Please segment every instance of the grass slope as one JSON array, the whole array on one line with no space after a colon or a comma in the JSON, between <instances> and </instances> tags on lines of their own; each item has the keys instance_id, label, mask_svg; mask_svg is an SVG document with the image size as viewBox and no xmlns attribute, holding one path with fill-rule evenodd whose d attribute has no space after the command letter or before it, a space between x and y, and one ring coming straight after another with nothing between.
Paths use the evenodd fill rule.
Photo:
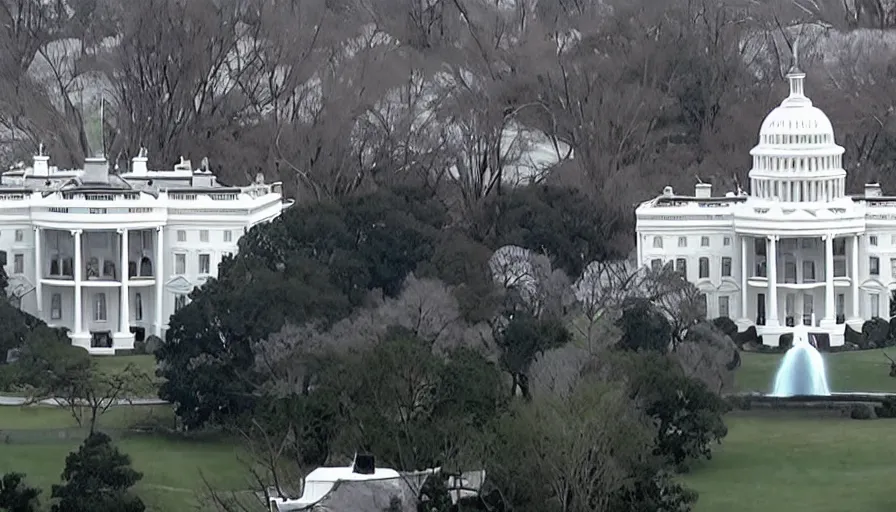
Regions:
<instances>
[{"instance_id":1,"label":"grass slope","mask_svg":"<svg viewBox=\"0 0 896 512\"><path fill-rule=\"evenodd\" d=\"M172 436L131 434L114 436L120 449L132 457L133 467L145 475L135 490L145 502L149 511L195 510L199 502L197 498L206 491L203 475L219 490L235 490L248 488L248 481L244 466L239 461L240 449L238 443L226 441L183 440ZM42 503L48 504L52 484L59 483L66 455L79 447L79 439L55 439L51 429L70 429L78 426L65 408L33 407L1 407L0 412L0 438L9 433L14 442L0 445L0 474L11 471L26 473L28 482L43 489ZM141 407L114 407L100 419L101 428L112 429L128 427L137 424L173 422L173 413L169 407Z\"/></svg>"},{"instance_id":2,"label":"grass slope","mask_svg":"<svg viewBox=\"0 0 896 512\"><path fill-rule=\"evenodd\" d=\"M881 512L893 510L892 478L896 471L896 444L891 441L896 430L896 420L857 421L844 418L777 411L730 414L726 419L730 432L721 446L716 448L713 460L702 464L683 478L686 484L701 493L696 512L839 512L846 511Z\"/></svg>"},{"instance_id":3,"label":"grass slope","mask_svg":"<svg viewBox=\"0 0 896 512\"><path fill-rule=\"evenodd\" d=\"M896 349L872 350L823 354L826 364L829 385L832 391L896 392L896 378L889 377L890 362L883 354L889 350L892 357L896 358ZM742 352L742 366L736 372L736 386L739 391L752 391L767 392L771 391L774 376L783 355L779 354L766 354L750 352Z\"/></svg>"}]
</instances>

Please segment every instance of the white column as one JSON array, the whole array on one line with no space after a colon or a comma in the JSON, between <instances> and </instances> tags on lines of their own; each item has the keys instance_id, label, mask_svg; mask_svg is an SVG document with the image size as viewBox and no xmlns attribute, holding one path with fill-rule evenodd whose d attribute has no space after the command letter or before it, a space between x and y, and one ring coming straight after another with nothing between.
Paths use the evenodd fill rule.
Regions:
<instances>
[{"instance_id":1,"label":"white column","mask_svg":"<svg viewBox=\"0 0 896 512\"><path fill-rule=\"evenodd\" d=\"M835 311L834 278L834 267L833 246L834 234L829 234L825 236L825 315L822 322L835 322L836 310Z\"/></svg>"},{"instance_id":2,"label":"white column","mask_svg":"<svg viewBox=\"0 0 896 512\"><path fill-rule=\"evenodd\" d=\"M41 242L42 232L41 228L35 226L34 231L35 271L35 282L36 303L37 317L42 320L44 319L43 314L43 303L42 282L43 274L42 251L42 246Z\"/></svg>"},{"instance_id":3,"label":"white column","mask_svg":"<svg viewBox=\"0 0 896 512\"><path fill-rule=\"evenodd\" d=\"M164 256L163 249L163 231L161 226L156 228L156 236L155 240L156 248L156 256L153 267L153 271L155 274L155 289L156 289L154 314L155 318L155 335L161 337L162 333L162 321L163 317L162 313L163 303L163 260Z\"/></svg>"},{"instance_id":4,"label":"white column","mask_svg":"<svg viewBox=\"0 0 896 512\"><path fill-rule=\"evenodd\" d=\"M121 262L120 279L121 286L120 291L119 331L119 333L130 334L129 301L129 288L128 284L129 280L128 271L128 249L129 245L127 229L119 229L121 244L121 253L120 258Z\"/></svg>"},{"instance_id":5,"label":"white column","mask_svg":"<svg viewBox=\"0 0 896 512\"><path fill-rule=\"evenodd\" d=\"M74 333L77 334L83 332L82 325L82 316L83 312L82 303L82 271L83 273L81 238L82 230L73 230L71 232L74 238L74 293L75 297L74 326Z\"/></svg>"},{"instance_id":6,"label":"white column","mask_svg":"<svg viewBox=\"0 0 896 512\"><path fill-rule=\"evenodd\" d=\"M779 326L778 315L777 286L777 262L776 247L778 239L776 235L767 236L767 265L768 297L767 301L768 305L767 312L766 325Z\"/></svg>"},{"instance_id":7,"label":"white column","mask_svg":"<svg viewBox=\"0 0 896 512\"><path fill-rule=\"evenodd\" d=\"M859 306L859 251L860 235L856 234L852 239L851 262L851 273L852 315L853 319L860 319Z\"/></svg>"},{"instance_id":8,"label":"white column","mask_svg":"<svg viewBox=\"0 0 896 512\"><path fill-rule=\"evenodd\" d=\"M741 277L740 281L741 289L741 318L748 319L748 281L750 274L749 275L748 258L748 243L750 238L744 235L741 238Z\"/></svg>"}]
</instances>

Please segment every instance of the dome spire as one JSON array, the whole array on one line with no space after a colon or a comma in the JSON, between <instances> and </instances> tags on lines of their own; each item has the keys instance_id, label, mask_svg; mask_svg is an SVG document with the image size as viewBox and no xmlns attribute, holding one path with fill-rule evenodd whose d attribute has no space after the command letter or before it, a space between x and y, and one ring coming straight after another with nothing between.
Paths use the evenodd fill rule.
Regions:
<instances>
[{"instance_id":1,"label":"dome spire","mask_svg":"<svg viewBox=\"0 0 896 512\"><path fill-rule=\"evenodd\" d=\"M786 76L788 78L790 86L790 98L800 98L804 97L804 81L805 75L799 67L798 53L800 36L798 35L795 39L792 49L792 64Z\"/></svg>"}]
</instances>

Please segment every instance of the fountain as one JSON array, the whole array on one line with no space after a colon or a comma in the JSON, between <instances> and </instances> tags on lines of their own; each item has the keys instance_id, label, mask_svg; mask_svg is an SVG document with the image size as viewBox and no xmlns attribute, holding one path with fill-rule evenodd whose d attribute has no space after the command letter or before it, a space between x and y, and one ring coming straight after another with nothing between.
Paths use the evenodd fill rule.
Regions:
<instances>
[{"instance_id":1,"label":"fountain","mask_svg":"<svg viewBox=\"0 0 896 512\"><path fill-rule=\"evenodd\" d=\"M810 335L807 328L800 325L793 330L793 345L786 353L780 364L775 377L774 386L771 396L778 397L805 396L811 395L820 396L831 396L827 381L826 370L823 357L810 342Z\"/></svg>"}]
</instances>

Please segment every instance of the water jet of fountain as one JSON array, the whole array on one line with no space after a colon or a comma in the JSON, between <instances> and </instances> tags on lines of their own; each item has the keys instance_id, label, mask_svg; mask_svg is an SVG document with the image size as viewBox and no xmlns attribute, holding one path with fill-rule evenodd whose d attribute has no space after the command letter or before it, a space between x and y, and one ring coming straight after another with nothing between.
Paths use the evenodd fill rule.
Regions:
<instances>
[{"instance_id":1,"label":"water jet of fountain","mask_svg":"<svg viewBox=\"0 0 896 512\"><path fill-rule=\"evenodd\" d=\"M793 345L786 353L779 366L775 378L772 396L786 397L791 396L816 395L829 396L830 392L827 382L825 364L822 356L810 341L810 335L807 328L800 326L793 329Z\"/></svg>"}]
</instances>

